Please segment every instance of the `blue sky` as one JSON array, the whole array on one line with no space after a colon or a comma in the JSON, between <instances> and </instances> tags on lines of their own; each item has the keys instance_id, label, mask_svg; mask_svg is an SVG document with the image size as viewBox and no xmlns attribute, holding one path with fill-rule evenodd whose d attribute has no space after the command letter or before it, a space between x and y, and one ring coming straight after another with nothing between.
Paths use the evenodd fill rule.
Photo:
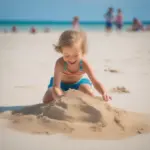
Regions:
<instances>
[{"instance_id":1,"label":"blue sky","mask_svg":"<svg viewBox=\"0 0 150 150\"><path fill-rule=\"evenodd\" d=\"M0 19L3 20L3 19L7 20L11 19L12 20L19 20L17 19L26 20L50 20L63 21L67 21L72 20L72 17L76 15L80 16L80 20L83 21L102 21L104 20L103 16L106 11L108 7L113 6L115 10L115 14L117 8L121 8L123 10L124 18L125 21L131 21L133 17L137 17L142 20L149 20L150 22L150 0L0 0L1 1L0 6Z\"/></svg>"}]
</instances>

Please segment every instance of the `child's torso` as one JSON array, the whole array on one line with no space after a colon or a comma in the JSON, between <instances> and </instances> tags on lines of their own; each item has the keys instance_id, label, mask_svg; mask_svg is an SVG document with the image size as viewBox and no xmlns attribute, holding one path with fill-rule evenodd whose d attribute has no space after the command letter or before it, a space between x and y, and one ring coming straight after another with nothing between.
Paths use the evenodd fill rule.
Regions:
<instances>
[{"instance_id":1,"label":"child's torso","mask_svg":"<svg viewBox=\"0 0 150 150\"><path fill-rule=\"evenodd\" d=\"M83 69L83 64L82 60L81 60L78 67L72 68L74 69L69 69L69 67L67 63L65 61L64 64L64 68L62 74L62 81L68 83L74 83L78 81L82 78L85 73Z\"/></svg>"}]
</instances>

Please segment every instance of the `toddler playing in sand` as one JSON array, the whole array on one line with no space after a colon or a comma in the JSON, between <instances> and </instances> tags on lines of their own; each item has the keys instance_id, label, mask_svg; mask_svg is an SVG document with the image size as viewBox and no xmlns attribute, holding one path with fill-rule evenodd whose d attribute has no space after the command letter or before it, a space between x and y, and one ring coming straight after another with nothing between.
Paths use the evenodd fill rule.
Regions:
<instances>
[{"instance_id":1,"label":"toddler playing in sand","mask_svg":"<svg viewBox=\"0 0 150 150\"><path fill-rule=\"evenodd\" d=\"M55 62L54 77L51 77L50 82L48 86L48 89L45 94L43 100L44 103L48 103L53 100L59 98L64 95L64 91L71 89L79 90L89 95L94 96L93 92L92 91L92 84L93 84L95 88L102 96L105 101L107 101L112 98L107 94L107 93L104 87L96 78L93 71L91 66L90 65L84 57L87 51L86 42L86 37L84 33L79 31L67 30L62 33L60 37L57 45L55 45L55 50L63 55ZM84 77L84 73L88 75L89 79Z\"/></svg>"}]
</instances>

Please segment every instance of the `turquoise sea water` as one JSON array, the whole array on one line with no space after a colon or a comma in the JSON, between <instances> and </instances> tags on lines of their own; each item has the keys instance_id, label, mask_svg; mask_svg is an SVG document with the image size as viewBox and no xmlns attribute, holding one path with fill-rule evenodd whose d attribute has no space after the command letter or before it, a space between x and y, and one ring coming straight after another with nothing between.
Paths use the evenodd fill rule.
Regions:
<instances>
[{"instance_id":1,"label":"turquoise sea water","mask_svg":"<svg viewBox=\"0 0 150 150\"><path fill-rule=\"evenodd\" d=\"M12 26L16 26L18 31L29 31L31 27L35 27L38 31L44 31L45 28L49 28L52 31L59 31L69 29L73 28L72 27L71 25L62 25L64 24L60 25L62 24L56 25L58 24L52 25L42 25L36 24L30 25L32 24L25 25L17 24L19 25L14 24L4 25L0 24L0 29L1 31L8 30L6 31L11 31ZM86 30L101 30L99 31L104 30L105 26L104 24L96 25L90 25L86 24L88 25L81 25L81 29ZM131 25L124 25L123 30L124 28L124 30L130 26ZM114 27L115 29L115 26Z\"/></svg>"},{"instance_id":2,"label":"turquoise sea water","mask_svg":"<svg viewBox=\"0 0 150 150\"><path fill-rule=\"evenodd\" d=\"M35 27L38 31L42 31L46 28L48 28L52 31L56 31L60 30L71 29L72 27L72 26L71 22L60 22L44 21L4 21L0 20L0 30L3 31L5 30L10 31L12 27L12 26L16 26L18 30L23 31L28 31L31 27ZM105 26L105 22L92 22L88 21L90 22L81 22L80 25L83 30L104 30ZM125 22L123 28L123 30L126 30L130 25L131 27L131 22ZM150 25L150 21L146 21L148 22L144 22L144 25ZM115 29L115 25L113 25L114 30Z\"/></svg>"}]
</instances>

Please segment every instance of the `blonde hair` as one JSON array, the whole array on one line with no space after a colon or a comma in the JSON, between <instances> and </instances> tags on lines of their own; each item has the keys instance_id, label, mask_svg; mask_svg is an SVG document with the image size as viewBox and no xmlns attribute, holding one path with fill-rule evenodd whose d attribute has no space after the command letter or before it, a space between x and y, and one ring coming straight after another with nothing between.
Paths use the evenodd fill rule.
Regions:
<instances>
[{"instance_id":1,"label":"blonde hair","mask_svg":"<svg viewBox=\"0 0 150 150\"><path fill-rule=\"evenodd\" d=\"M81 43L82 54L86 54L87 52L86 40L86 36L85 33L84 33L80 31L71 30L67 30L65 31L61 34L57 45L54 45L55 50L60 53L62 53L62 49L63 47L67 47L67 46L71 47L77 42L81 42L80 45Z\"/></svg>"}]
</instances>

